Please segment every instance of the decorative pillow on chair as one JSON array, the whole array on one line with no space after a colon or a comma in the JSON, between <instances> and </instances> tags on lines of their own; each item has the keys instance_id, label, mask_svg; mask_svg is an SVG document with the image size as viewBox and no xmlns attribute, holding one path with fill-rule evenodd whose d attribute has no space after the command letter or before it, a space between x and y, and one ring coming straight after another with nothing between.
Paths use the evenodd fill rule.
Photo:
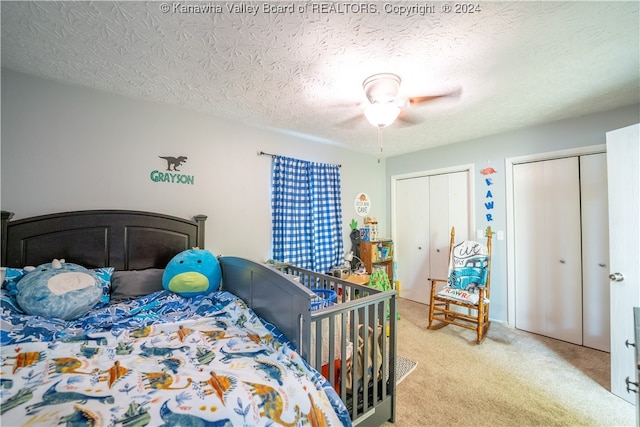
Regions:
<instances>
[{"instance_id":1,"label":"decorative pillow on chair","mask_svg":"<svg viewBox=\"0 0 640 427\"><path fill-rule=\"evenodd\" d=\"M52 263L43 264L26 274L17 284L17 301L20 308L30 315L37 315L48 318L57 318L65 320L75 319L85 314L100 302L103 295L103 287L101 281L95 272L79 265L70 263L64 263L54 259Z\"/></svg>"},{"instance_id":2,"label":"decorative pillow on chair","mask_svg":"<svg viewBox=\"0 0 640 427\"><path fill-rule=\"evenodd\" d=\"M478 288L486 285L488 270L488 252L486 246L480 243L473 241L463 241L453 247L450 260L449 271L448 286L455 289L459 289L473 292Z\"/></svg>"}]
</instances>

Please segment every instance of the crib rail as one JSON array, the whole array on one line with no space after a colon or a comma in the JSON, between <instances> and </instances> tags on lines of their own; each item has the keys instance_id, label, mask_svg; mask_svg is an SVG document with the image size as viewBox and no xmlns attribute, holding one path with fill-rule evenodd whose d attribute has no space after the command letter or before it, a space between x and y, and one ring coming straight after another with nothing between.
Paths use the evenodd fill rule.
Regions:
<instances>
[{"instance_id":1,"label":"crib rail","mask_svg":"<svg viewBox=\"0 0 640 427\"><path fill-rule=\"evenodd\" d=\"M286 264L268 265L237 257L224 256L219 258L223 274L222 287L243 299L260 317L273 324L284 333L304 359L313 367L324 375L349 409L353 425L377 426L387 421L395 422L395 390L397 293L393 291L382 291ZM318 289L332 290L338 294L335 304L312 311L312 302Z\"/></svg>"},{"instance_id":2,"label":"crib rail","mask_svg":"<svg viewBox=\"0 0 640 427\"><path fill-rule=\"evenodd\" d=\"M312 312L310 318L309 333L302 333L302 348L298 350L315 369L322 372L336 390L351 412L351 417L355 425L366 420L366 425L377 425L386 421L395 417L395 388L397 295L395 291L383 291L352 283L345 280L287 265L279 265L278 269L308 289L331 289L338 293L338 303Z\"/></svg>"}]
</instances>

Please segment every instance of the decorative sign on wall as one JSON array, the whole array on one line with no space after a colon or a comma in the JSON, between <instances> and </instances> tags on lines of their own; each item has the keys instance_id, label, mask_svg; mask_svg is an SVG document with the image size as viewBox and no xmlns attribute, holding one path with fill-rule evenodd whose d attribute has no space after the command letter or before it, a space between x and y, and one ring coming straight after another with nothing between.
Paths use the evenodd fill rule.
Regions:
<instances>
[{"instance_id":1,"label":"decorative sign on wall","mask_svg":"<svg viewBox=\"0 0 640 427\"><path fill-rule=\"evenodd\" d=\"M488 167L481 170L480 173L485 176L484 182L487 190L485 194L484 208L486 212L485 214L487 222L492 222L493 220L494 201L493 198L492 187L494 184L493 177L489 176L498 172L492 167Z\"/></svg>"},{"instance_id":2,"label":"decorative sign on wall","mask_svg":"<svg viewBox=\"0 0 640 427\"><path fill-rule=\"evenodd\" d=\"M356 212L359 216L364 217L368 215L370 211L371 205L369 197L366 193L359 193L356 197L354 201L354 207Z\"/></svg>"},{"instance_id":3,"label":"decorative sign on wall","mask_svg":"<svg viewBox=\"0 0 640 427\"><path fill-rule=\"evenodd\" d=\"M158 170L153 170L150 174L150 179L154 182L162 182L178 184L187 184L194 185L194 176L178 173L171 173L181 171L177 168L182 166L187 160L187 156L170 157L172 156L157 156L160 158L165 160L167 165L166 173Z\"/></svg>"}]
</instances>

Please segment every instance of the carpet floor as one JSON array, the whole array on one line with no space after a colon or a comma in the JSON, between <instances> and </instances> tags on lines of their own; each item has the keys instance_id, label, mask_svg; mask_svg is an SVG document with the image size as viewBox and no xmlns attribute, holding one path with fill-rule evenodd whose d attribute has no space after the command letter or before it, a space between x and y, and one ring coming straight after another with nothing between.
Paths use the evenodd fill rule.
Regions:
<instances>
[{"instance_id":1,"label":"carpet floor","mask_svg":"<svg viewBox=\"0 0 640 427\"><path fill-rule=\"evenodd\" d=\"M511 328L498 322L492 322L486 340L480 345L475 344L475 333L452 325L436 331L428 330L428 306L400 298L398 305L402 317L398 322L397 350L406 358L418 362L411 375L405 376L397 389L396 424L384 423L387 427L453 426L635 426L635 406L608 392L610 371L609 354Z\"/></svg>"}]
</instances>

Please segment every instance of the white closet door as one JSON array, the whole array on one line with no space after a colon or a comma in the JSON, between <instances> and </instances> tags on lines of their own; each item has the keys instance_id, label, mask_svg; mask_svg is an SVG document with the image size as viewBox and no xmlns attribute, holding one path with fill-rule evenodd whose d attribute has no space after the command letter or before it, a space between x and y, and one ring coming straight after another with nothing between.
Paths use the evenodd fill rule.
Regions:
<instances>
[{"instance_id":1,"label":"white closet door","mask_svg":"<svg viewBox=\"0 0 640 427\"><path fill-rule=\"evenodd\" d=\"M540 334L546 334L546 314L547 272L540 252L544 253L544 236L540 231L545 229L545 218L540 213L540 208L545 202L544 192L540 190L540 182L544 172L544 162L535 162L513 165L513 171L515 266L515 289L516 312L515 326L520 329Z\"/></svg>"},{"instance_id":2,"label":"white closet door","mask_svg":"<svg viewBox=\"0 0 640 427\"><path fill-rule=\"evenodd\" d=\"M394 258L397 264L397 275L400 282L400 296L417 302L428 304L428 292L427 279L429 275L429 225L430 221L429 214L429 178L426 176L396 181L396 211L395 220L397 233L394 243Z\"/></svg>"},{"instance_id":3,"label":"white closet door","mask_svg":"<svg viewBox=\"0 0 640 427\"><path fill-rule=\"evenodd\" d=\"M431 219L430 228L430 272L434 278L446 279L448 274L450 232L452 227L455 227L456 235L456 242L469 239L468 210L468 172L457 172L446 174L430 176L429 188L430 208L429 215Z\"/></svg>"},{"instance_id":4,"label":"white closet door","mask_svg":"<svg viewBox=\"0 0 640 427\"><path fill-rule=\"evenodd\" d=\"M516 307L516 327L573 343L582 344L582 297L580 203L578 159L574 157L518 165L514 165L514 196Z\"/></svg>"},{"instance_id":5,"label":"white closet door","mask_svg":"<svg viewBox=\"0 0 640 427\"><path fill-rule=\"evenodd\" d=\"M610 312L609 255L607 177L607 162L605 153L580 156L581 209L582 215L582 223L583 313L583 345L606 352L610 352Z\"/></svg>"},{"instance_id":6,"label":"white closet door","mask_svg":"<svg viewBox=\"0 0 640 427\"><path fill-rule=\"evenodd\" d=\"M396 213L394 221L396 225L395 248L395 257L398 267L398 277L401 283L401 297L428 305L430 284L427 279L431 277L446 279L448 266L448 249L451 225L456 227L457 240L469 237L469 171L464 171L400 180L396 181Z\"/></svg>"}]
</instances>

